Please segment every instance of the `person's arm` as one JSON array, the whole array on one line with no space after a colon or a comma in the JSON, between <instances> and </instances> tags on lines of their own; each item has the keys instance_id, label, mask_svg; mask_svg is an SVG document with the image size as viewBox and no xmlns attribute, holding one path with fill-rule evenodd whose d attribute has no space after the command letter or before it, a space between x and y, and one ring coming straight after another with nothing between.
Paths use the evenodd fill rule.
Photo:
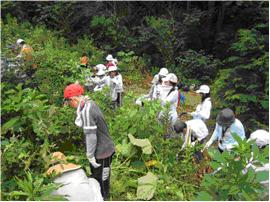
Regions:
<instances>
[{"instance_id":1,"label":"person's arm","mask_svg":"<svg viewBox=\"0 0 270 202\"><path fill-rule=\"evenodd\" d=\"M91 101L91 103L85 106L86 108L83 113L82 116L84 119L84 124L83 128L85 136L86 142L86 155L90 162L94 167L98 167L101 165L96 163L95 154L97 143L97 134L96 115L95 110L96 112L96 107L95 103Z\"/></svg>"},{"instance_id":2,"label":"person's arm","mask_svg":"<svg viewBox=\"0 0 270 202\"><path fill-rule=\"evenodd\" d=\"M203 149L204 150L210 147L214 141L216 141L222 133L222 127L220 126L216 123L215 129L210 139L209 140L205 145Z\"/></svg>"},{"instance_id":3,"label":"person's arm","mask_svg":"<svg viewBox=\"0 0 270 202\"><path fill-rule=\"evenodd\" d=\"M181 148L181 152L186 146L186 145L190 143L191 134L192 130L191 130L190 126L187 125L187 130L185 136L185 140Z\"/></svg>"}]
</instances>

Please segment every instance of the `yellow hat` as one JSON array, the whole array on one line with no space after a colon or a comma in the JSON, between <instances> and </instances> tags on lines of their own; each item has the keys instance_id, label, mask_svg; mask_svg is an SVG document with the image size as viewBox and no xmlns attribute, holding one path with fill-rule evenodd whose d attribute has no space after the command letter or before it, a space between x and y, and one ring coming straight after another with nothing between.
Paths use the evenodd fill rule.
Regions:
<instances>
[{"instance_id":1,"label":"yellow hat","mask_svg":"<svg viewBox=\"0 0 270 202\"><path fill-rule=\"evenodd\" d=\"M67 172L73 170L80 169L78 168L82 167L72 163L67 163L66 157L63 153L59 152L54 152L51 156L51 164L59 163L57 164L52 166L46 171L47 175L49 175L53 173L54 171L57 174L61 174L65 172Z\"/></svg>"},{"instance_id":2,"label":"yellow hat","mask_svg":"<svg viewBox=\"0 0 270 202\"><path fill-rule=\"evenodd\" d=\"M67 163L65 164L58 164L53 166L48 169L46 173L48 174L46 175L51 175L54 171L58 176L58 174L62 174L62 173L74 170L81 168L82 167L72 163Z\"/></svg>"},{"instance_id":3,"label":"yellow hat","mask_svg":"<svg viewBox=\"0 0 270 202\"><path fill-rule=\"evenodd\" d=\"M66 157L63 153L58 151L59 152L56 152L52 153L51 158L51 163L54 164L52 163L62 162L66 162Z\"/></svg>"}]
</instances>

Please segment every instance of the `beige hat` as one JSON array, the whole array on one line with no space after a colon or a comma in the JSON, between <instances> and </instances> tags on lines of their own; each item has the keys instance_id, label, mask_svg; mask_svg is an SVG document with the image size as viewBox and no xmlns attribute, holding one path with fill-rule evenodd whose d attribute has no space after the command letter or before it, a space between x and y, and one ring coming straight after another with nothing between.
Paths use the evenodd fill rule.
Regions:
<instances>
[{"instance_id":1,"label":"beige hat","mask_svg":"<svg viewBox=\"0 0 270 202\"><path fill-rule=\"evenodd\" d=\"M46 175L51 175L54 171L58 176L58 174L62 174L62 173L70 171L79 169L80 168L82 167L72 163L67 163L65 164L58 164L53 166L48 169L46 173L48 174Z\"/></svg>"},{"instance_id":2,"label":"beige hat","mask_svg":"<svg viewBox=\"0 0 270 202\"><path fill-rule=\"evenodd\" d=\"M71 163L67 163L66 158L66 157L63 153L59 152L54 152L51 156L51 164L59 163L57 164L52 166L46 171L47 175L49 175L53 173L54 171L57 175L60 174L73 170L79 169L81 166Z\"/></svg>"},{"instance_id":3,"label":"beige hat","mask_svg":"<svg viewBox=\"0 0 270 202\"><path fill-rule=\"evenodd\" d=\"M173 83L177 83L178 81L177 76L175 74L171 73L169 73L169 75L168 73L166 77L161 80L165 82L167 81L171 81Z\"/></svg>"}]
</instances>

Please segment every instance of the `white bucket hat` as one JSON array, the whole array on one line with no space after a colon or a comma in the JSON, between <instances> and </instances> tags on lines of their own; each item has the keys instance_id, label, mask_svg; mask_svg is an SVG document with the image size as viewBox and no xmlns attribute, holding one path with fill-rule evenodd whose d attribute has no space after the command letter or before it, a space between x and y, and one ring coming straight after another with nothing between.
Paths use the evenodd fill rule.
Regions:
<instances>
[{"instance_id":1,"label":"white bucket hat","mask_svg":"<svg viewBox=\"0 0 270 202\"><path fill-rule=\"evenodd\" d=\"M252 133L251 134L249 140L249 141L251 140L255 140L256 144L258 147L262 147L269 144L269 132L268 132L265 130L259 129L261 130L257 130Z\"/></svg>"},{"instance_id":2,"label":"white bucket hat","mask_svg":"<svg viewBox=\"0 0 270 202\"><path fill-rule=\"evenodd\" d=\"M18 46L20 44L25 41L22 39L18 39L16 43L17 43Z\"/></svg>"},{"instance_id":3,"label":"white bucket hat","mask_svg":"<svg viewBox=\"0 0 270 202\"><path fill-rule=\"evenodd\" d=\"M204 93L205 94L210 92L210 89L208 85L201 85L199 89L199 90L196 91L196 93Z\"/></svg>"},{"instance_id":4,"label":"white bucket hat","mask_svg":"<svg viewBox=\"0 0 270 202\"><path fill-rule=\"evenodd\" d=\"M167 68L161 68L158 74L161 76L167 76L168 74L169 73Z\"/></svg>"},{"instance_id":5,"label":"white bucket hat","mask_svg":"<svg viewBox=\"0 0 270 202\"><path fill-rule=\"evenodd\" d=\"M107 61L112 61L114 59L112 55L110 53L106 58Z\"/></svg>"},{"instance_id":6,"label":"white bucket hat","mask_svg":"<svg viewBox=\"0 0 270 202\"><path fill-rule=\"evenodd\" d=\"M101 69L101 70L98 71L96 75L99 76L105 75L105 71Z\"/></svg>"},{"instance_id":7,"label":"white bucket hat","mask_svg":"<svg viewBox=\"0 0 270 202\"><path fill-rule=\"evenodd\" d=\"M169 81L173 83L177 83L178 81L178 79L176 75L172 73L169 73L169 75L168 73L166 77L161 80L165 82L168 81Z\"/></svg>"},{"instance_id":8,"label":"white bucket hat","mask_svg":"<svg viewBox=\"0 0 270 202\"><path fill-rule=\"evenodd\" d=\"M98 64L97 66L96 64L96 68L98 71L102 70L106 70L106 66L102 64Z\"/></svg>"},{"instance_id":9,"label":"white bucket hat","mask_svg":"<svg viewBox=\"0 0 270 202\"><path fill-rule=\"evenodd\" d=\"M118 70L117 66L111 66L108 68L108 72L118 71L116 70Z\"/></svg>"}]
</instances>

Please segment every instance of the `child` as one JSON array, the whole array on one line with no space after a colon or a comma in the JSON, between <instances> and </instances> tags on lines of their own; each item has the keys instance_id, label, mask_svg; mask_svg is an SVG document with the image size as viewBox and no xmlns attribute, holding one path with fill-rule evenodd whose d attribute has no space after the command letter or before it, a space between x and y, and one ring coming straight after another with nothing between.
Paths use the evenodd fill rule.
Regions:
<instances>
[{"instance_id":1,"label":"child","mask_svg":"<svg viewBox=\"0 0 270 202\"><path fill-rule=\"evenodd\" d=\"M81 62L80 66L86 68L88 67L88 63L89 59L86 54L87 53L83 53L81 59L80 57L80 62Z\"/></svg>"}]
</instances>

